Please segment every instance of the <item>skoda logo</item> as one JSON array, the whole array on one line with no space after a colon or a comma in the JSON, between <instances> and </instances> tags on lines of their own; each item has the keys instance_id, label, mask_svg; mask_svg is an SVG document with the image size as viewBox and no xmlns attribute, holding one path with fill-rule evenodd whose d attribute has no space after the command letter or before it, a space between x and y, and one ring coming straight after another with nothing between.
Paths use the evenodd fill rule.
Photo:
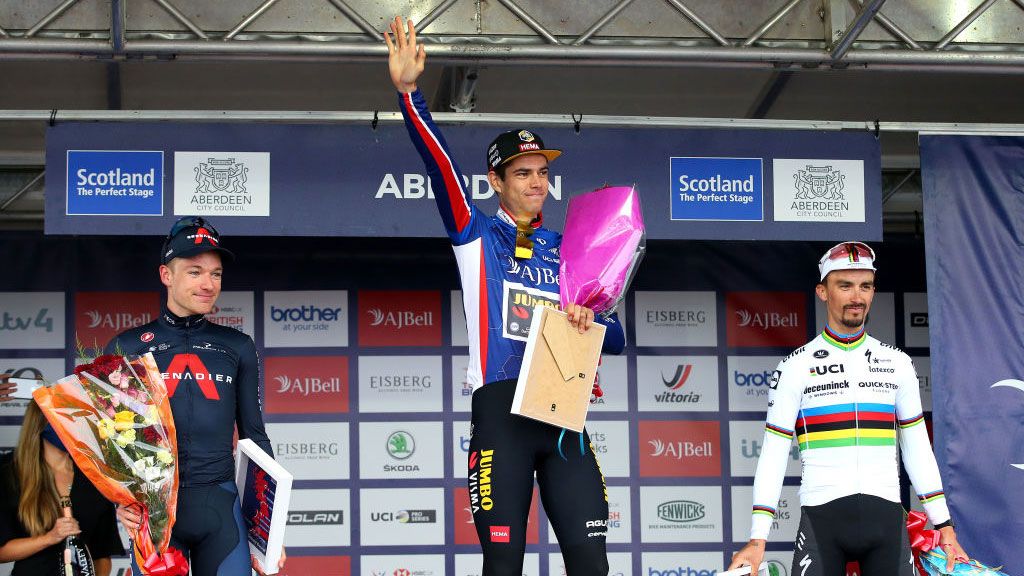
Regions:
<instances>
[{"instance_id":1,"label":"skoda logo","mask_svg":"<svg viewBox=\"0 0 1024 576\"><path fill-rule=\"evenodd\" d=\"M415 441L410 433L402 431L396 431L389 435L386 446L387 451L390 456L398 460L405 460L412 456L415 450Z\"/></svg>"}]
</instances>

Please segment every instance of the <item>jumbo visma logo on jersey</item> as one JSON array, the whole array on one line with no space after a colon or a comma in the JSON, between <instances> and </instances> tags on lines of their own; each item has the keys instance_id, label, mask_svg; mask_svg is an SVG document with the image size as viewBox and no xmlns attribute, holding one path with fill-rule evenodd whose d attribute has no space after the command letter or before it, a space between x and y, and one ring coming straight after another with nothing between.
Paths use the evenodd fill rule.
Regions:
<instances>
[{"instance_id":1,"label":"jumbo visma logo on jersey","mask_svg":"<svg viewBox=\"0 0 1024 576\"><path fill-rule=\"evenodd\" d=\"M469 456L469 497L473 515L480 510L489 511L494 507L494 497L492 487L492 470L495 450L472 451Z\"/></svg>"},{"instance_id":2,"label":"jumbo visma logo on jersey","mask_svg":"<svg viewBox=\"0 0 1024 576\"><path fill-rule=\"evenodd\" d=\"M560 309L560 298L558 293L547 292L515 283L506 282L503 307L503 335L507 338L523 341L527 340L535 306L540 305Z\"/></svg>"}]
</instances>

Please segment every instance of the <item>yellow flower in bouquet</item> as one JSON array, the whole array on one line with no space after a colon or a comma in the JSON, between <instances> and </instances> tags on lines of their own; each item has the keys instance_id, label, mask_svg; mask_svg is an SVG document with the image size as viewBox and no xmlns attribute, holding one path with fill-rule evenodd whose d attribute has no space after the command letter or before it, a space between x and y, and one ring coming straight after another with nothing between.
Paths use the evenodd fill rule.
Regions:
<instances>
[{"instance_id":1,"label":"yellow flower in bouquet","mask_svg":"<svg viewBox=\"0 0 1024 576\"><path fill-rule=\"evenodd\" d=\"M116 443L123 448L136 441L136 434L134 429L128 429L118 435L116 439Z\"/></svg>"},{"instance_id":2,"label":"yellow flower in bouquet","mask_svg":"<svg viewBox=\"0 0 1024 576\"><path fill-rule=\"evenodd\" d=\"M103 418L97 424L97 430L100 437L103 440L113 437L117 434L114 421L106 418Z\"/></svg>"},{"instance_id":3,"label":"yellow flower in bouquet","mask_svg":"<svg viewBox=\"0 0 1024 576\"><path fill-rule=\"evenodd\" d=\"M134 428L135 423L134 419L135 417L135 413L129 410L123 410L115 413L114 424L115 429L120 432Z\"/></svg>"},{"instance_id":4,"label":"yellow flower in bouquet","mask_svg":"<svg viewBox=\"0 0 1024 576\"><path fill-rule=\"evenodd\" d=\"M161 450L156 453L156 458L162 463L168 465L173 463L173 457L168 450Z\"/></svg>"},{"instance_id":5,"label":"yellow flower in bouquet","mask_svg":"<svg viewBox=\"0 0 1024 576\"><path fill-rule=\"evenodd\" d=\"M144 416L144 420L143 425L150 426L154 424L159 421L159 413L155 405L149 405L146 415Z\"/></svg>"}]
</instances>

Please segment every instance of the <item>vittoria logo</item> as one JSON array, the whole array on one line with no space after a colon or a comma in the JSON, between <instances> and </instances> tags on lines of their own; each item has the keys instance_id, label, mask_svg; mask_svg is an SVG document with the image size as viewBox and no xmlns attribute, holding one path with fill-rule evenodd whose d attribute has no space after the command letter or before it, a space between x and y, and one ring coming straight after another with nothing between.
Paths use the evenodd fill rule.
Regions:
<instances>
[{"instance_id":1,"label":"vittoria logo","mask_svg":"<svg viewBox=\"0 0 1024 576\"><path fill-rule=\"evenodd\" d=\"M692 372L693 366L692 364L680 364L671 378L666 379L662 374L662 381L666 388L672 390L676 390L683 386Z\"/></svg>"},{"instance_id":2,"label":"vittoria logo","mask_svg":"<svg viewBox=\"0 0 1024 576\"><path fill-rule=\"evenodd\" d=\"M674 374L667 379L662 372L661 379L663 384L667 390L654 396L657 403L695 403L700 402L701 396L699 393L692 391L681 393L676 391L685 385L691 375L693 368L693 364L681 364L677 366Z\"/></svg>"},{"instance_id":3,"label":"vittoria logo","mask_svg":"<svg viewBox=\"0 0 1024 576\"><path fill-rule=\"evenodd\" d=\"M660 519L672 522L686 523L696 521L705 517L705 505L698 502L682 500L677 500L661 503L657 508L657 514Z\"/></svg>"}]
</instances>

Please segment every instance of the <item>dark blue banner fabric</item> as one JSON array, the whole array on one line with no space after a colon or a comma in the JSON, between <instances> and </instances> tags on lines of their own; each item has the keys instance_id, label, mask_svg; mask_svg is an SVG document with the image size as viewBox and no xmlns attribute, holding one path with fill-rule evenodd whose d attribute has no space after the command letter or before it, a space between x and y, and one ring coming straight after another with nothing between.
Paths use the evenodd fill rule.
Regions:
<instances>
[{"instance_id":1,"label":"dark blue banner fabric","mask_svg":"<svg viewBox=\"0 0 1024 576\"><path fill-rule=\"evenodd\" d=\"M47 129L46 233L51 234L163 234L176 215L214 216L221 231L229 235L284 236L441 237L431 190L422 164L403 126L245 124L129 123L59 123ZM650 239L809 240L882 239L880 146L872 134L851 132L585 127L578 135L572 128L542 128L545 143L565 153L551 164L550 193L545 213L549 228L560 230L569 197L607 185L637 185ZM443 129L472 200L491 213L498 207L487 179L485 147L497 133L510 127L447 125Z\"/></svg>"},{"instance_id":2,"label":"dark blue banner fabric","mask_svg":"<svg viewBox=\"0 0 1024 576\"><path fill-rule=\"evenodd\" d=\"M921 136L920 145L925 209L928 285L934 386L936 450L959 538L967 551L987 564L1005 564L1007 574L1024 574L1021 544L1024 540L1024 505L1019 497L1024 487L1024 270L1024 137Z\"/></svg>"},{"instance_id":3,"label":"dark blue banner fabric","mask_svg":"<svg viewBox=\"0 0 1024 576\"><path fill-rule=\"evenodd\" d=\"M223 290L210 319L252 335L264 365L264 415L276 459L296 476L285 540L290 573L338 575L375 574L480 575L480 553L467 486L472 385L467 382L469 348L458 275L450 244L443 239L287 238L224 237L223 242L238 258L225 268ZM590 410L587 428L609 489L608 545L611 574L662 575L718 573L750 534L753 476L762 445L771 376L780 359L811 339L822 327L825 312L814 296L818 259L832 242L652 241L620 315L628 343L622 355L604 355L599 372L604 395ZM63 237L8 233L0 236L0 371L54 380L72 371L77 345L103 344L117 332L153 320L165 295L157 273L160 236ZM880 340L905 349L915 361L925 413L932 411L923 242L907 240L873 244L880 273L867 331ZM788 573L799 517L800 454L793 445L766 558ZM523 573L532 576L564 575L561 554L539 502L527 527L528 557ZM25 402L0 402L0 454L15 446ZM966 367L981 372L973 360L989 353L981 347L961 354ZM1002 403L1020 402L1015 389L998 388ZM1000 512L988 506L975 515L983 522ZM979 455L991 454L989 440L973 447ZM990 468L1008 480L1020 470ZM991 315L975 314L979 330ZM972 427L979 417L968 414L961 421Z\"/></svg>"}]
</instances>

